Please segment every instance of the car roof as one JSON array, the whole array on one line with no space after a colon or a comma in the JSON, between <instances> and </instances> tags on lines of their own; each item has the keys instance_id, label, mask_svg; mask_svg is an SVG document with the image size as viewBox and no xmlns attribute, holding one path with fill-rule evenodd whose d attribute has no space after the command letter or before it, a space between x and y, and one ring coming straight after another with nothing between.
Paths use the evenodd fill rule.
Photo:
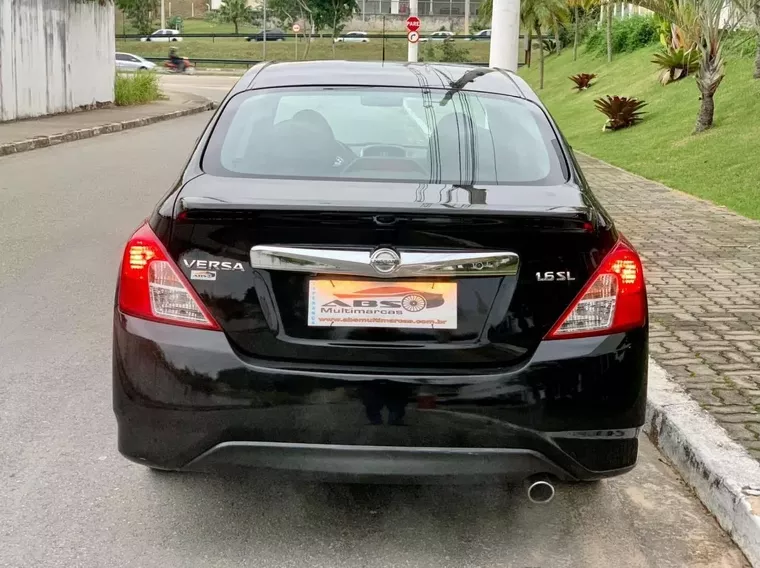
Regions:
<instances>
[{"instance_id":1,"label":"car roof","mask_svg":"<svg viewBox=\"0 0 760 568\"><path fill-rule=\"evenodd\" d=\"M411 88L418 87L450 89L454 85L465 91L476 91L524 98L539 103L537 97L526 83L518 76L508 71L473 65L387 62L323 60L325 61L275 62L259 64L251 68L231 91L230 96L246 90L267 88L328 85L335 86L377 86Z\"/></svg>"}]
</instances>

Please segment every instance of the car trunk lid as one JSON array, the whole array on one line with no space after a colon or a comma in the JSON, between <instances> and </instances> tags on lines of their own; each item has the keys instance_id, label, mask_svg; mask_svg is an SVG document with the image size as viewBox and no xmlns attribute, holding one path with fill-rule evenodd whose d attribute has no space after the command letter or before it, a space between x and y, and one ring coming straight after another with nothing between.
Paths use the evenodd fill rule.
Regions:
<instances>
[{"instance_id":1,"label":"car trunk lid","mask_svg":"<svg viewBox=\"0 0 760 568\"><path fill-rule=\"evenodd\" d=\"M594 207L573 187L518 187L467 188L347 182L310 182L306 187L292 181L212 179L202 176L188 183L178 200L169 251L241 356L290 364L364 366L426 370L508 367L526 361L587 280L606 250Z\"/></svg>"}]
</instances>

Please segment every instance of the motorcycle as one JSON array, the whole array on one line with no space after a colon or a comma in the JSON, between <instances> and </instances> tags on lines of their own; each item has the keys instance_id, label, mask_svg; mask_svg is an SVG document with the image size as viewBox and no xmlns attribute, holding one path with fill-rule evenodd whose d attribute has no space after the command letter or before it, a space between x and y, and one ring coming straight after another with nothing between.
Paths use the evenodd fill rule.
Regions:
<instances>
[{"instance_id":1,"label":"motorcycle","mask_svg":"<svg viewBox=\"0 0 760 568\"><path fill-rule=\"evenodd\" d=\"M176 64L170 60L165 62L164 65L170 72L175 73L184 73L193 74L195 71L195 65L187 58L182 58L184 65L182 69Z\"/></svg>"}]
</instances>

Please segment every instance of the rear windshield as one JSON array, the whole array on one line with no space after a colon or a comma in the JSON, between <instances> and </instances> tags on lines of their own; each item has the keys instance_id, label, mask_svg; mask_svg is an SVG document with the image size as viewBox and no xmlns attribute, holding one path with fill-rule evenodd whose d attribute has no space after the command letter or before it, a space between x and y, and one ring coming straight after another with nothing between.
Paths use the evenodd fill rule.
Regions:
<instances>
[{"instance_id":1,"label":"rear windshield","mask_svg":"<svg viewBox=\"0 0 760 568\"><path fill-rule=\"evenodd\" d=\"M410 182L423 184L440 183L459 185L555 185L565 181L564 165L554 131L539 106L519 98L443 89L407 89L336 87L311 87L306 88L248 91L231 99L212 134L204 154L203 170L213 175L233 177Z\"/></svg>"}]
</instances>

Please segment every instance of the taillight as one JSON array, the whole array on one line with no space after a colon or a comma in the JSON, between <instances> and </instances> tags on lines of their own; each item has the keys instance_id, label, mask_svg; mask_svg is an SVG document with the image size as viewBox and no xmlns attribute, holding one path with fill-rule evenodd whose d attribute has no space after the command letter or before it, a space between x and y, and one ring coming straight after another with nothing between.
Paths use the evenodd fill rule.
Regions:
<instances>
[{"instance_id":1,"label":"taillight","mask_svg":"<svg viewBox=\"0 0 760 568\"><path fill-rule=\"evenodd\" d=\"M174 263L160 241L148 225L144 224L135 233L127 243L122 261L119 286L118 307L124 313L141 318L159 322L220 331L220 328Z\"/></svg>"},{"instance_id":2,"label":"taillight","mask_svg":"<svg viewBox=\"0 0 760 568\"><path fill-rule=\"evenodd\" d=\"M643 326L647 317L647 302L643 271L639 256L627 240L621 239L607 255L589 281L544 339L562 339L615 333Z\"/></svg>"}]
</instances>

